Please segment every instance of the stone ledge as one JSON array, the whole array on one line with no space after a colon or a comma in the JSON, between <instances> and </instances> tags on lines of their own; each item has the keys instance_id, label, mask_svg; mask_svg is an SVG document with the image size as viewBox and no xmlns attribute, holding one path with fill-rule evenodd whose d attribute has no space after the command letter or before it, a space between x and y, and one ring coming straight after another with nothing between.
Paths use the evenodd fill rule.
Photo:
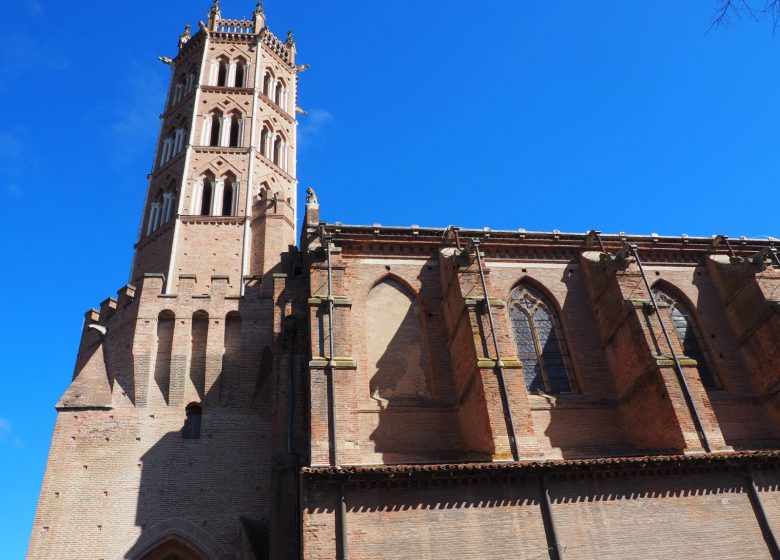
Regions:
<instances>
[{"instance_id":1,"label":"stone ledge","mask_svg":"<svg viewBox=\"0 0 780 560\"><path fill-rule=\"evenodd\" d=\"M492 369L500 366L506 369L520 369L523 367L522 363L518 360L504 360L498 361L493 359L487 358L479 358L477 363L477 367L481 369L485 369L489 368Z\"/></svg>"},{"instance_id":2,"label":"stone ledge","mask_svg":"<svg viewBox=\"0 0 780 560\"><path fill-rule=\"evenodd\" d=\"M355 359L350 357L335 357L332 361L333 363L326 358L320 357L314 357L309 363L309 367L312 368L322 369L330 367L333 369L357 369L357 363Z\"/></svg>"},{"instance_id":3,"label":"stone ledge","mask_svg":"<svg viewBox=\"0 0 780 560\"><path fill-rule=\"evenodd\" d=\"M326 296L315 296L308 299L308 303L313 306L321 305L327 303L332 299L334 306L352 306L352 299L348 297L342 296L333 296L331 299Z\"/></svg>"},{"instance_id":4,"label":"stone ledge","mask_svg":"<svg viewBox=\"0 0 780 560\"><path fill-rule=\"evenodd\" d=\"M483 297L466 297L465 300L465 305L470 307L474 307L484 302L485 298ZM490 297L489 300L491 307L502 308L506 307L506 303L502 300L498 298Z\"/></svg>"},{"instance_id":5,"label":"stone ledge","mask_svg":"<svg viewBox=\"0 0 780 560\"><path fill-rule=\"evenodd\" d=\"M671 367L675 365L675 360L670 356L662 355L658 355L654 357L657 365L662 366ZM677 358L682 367L698 367L698 361L694 359L684 356L682 356Z\"/></svg>"}]
</instances>

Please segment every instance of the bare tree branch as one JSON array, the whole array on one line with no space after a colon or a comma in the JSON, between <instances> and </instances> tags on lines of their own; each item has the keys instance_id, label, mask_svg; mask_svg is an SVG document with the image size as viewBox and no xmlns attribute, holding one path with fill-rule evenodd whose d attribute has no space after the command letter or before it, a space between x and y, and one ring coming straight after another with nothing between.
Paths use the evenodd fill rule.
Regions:
<instances>
[{"instance_id":1,"label":"bare tree branch","mask_svg":"<svg viewBox=\"0 0 780 560\"><path fill-rule=\"evenodd\" d=\"M718 0L717 7L708 31L720 27L727 27L746 17L756 21L764 17L768 18L772 24L773 33L777 30L780 23L780 0Z\"/></svg>"}]
</instances>

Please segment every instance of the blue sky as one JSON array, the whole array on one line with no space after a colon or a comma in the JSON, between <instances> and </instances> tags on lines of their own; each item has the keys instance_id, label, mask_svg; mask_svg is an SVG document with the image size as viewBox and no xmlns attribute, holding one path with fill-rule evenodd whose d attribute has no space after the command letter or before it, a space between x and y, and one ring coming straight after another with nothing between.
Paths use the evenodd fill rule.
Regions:
<instances>
[{"instance_id":1,"label":"blue sky","mask_svg":"<svg viewBox=\"0 0 780 560\"><path fill-rule=\"evenodd\" d=\"M778 209L780 45L767 22L747 22L706 33L716 0L629 2L622 0L529 2L524 0L375 1L267 0L270 27L281 37L291 27L298 41L299 61L313 65L302 77L299 103L310 115L301 118L299 161L300 187L315 186L325 220L364 224L490 227L497 229L561 230L703 235L779 236ZM0 480L0 533L4 558L24 557L55 418L53 406L70 381L83 314L126 283L169 72L156 56L173 54L183 24L205 18L208 0L171 0L153 3L33 0L0 0L6 20L0 67L0 100L4 109L0 137L0 218L6 229L0 241L4 265L0 279L5 315L1 331L0 452L4 475ZM226 17L249 16L253 0L222 0Z\"/></svg>"}]
</instances>

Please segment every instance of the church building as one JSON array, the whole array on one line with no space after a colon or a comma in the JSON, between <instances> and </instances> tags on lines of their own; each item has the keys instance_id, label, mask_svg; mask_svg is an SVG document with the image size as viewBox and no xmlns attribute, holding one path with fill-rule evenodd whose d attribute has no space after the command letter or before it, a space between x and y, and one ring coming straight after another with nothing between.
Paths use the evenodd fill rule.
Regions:
<instances>
[{"instance_id":1,"label":"church building","mask_svg":"<svg viewBox=\"0 0 780 560\"><path fill-rule=\"evenodd\" d=\"M215 0L206 21L181 33L176 57L161 57L172 75L146 192L129 283L86 314L72 383L56 404L58 414L30 543L29 560L357 560L403 558L434 560L509 559L523 560L780 559L780 260L774 240L620 234L474 230L460 228L359 226L322 222L316 193L308 188L302 219L297 217L297 89L302 71L292 33L281 40L269 30L261 2L250 20L226 19Z\"/></svg>"}]
</instances>

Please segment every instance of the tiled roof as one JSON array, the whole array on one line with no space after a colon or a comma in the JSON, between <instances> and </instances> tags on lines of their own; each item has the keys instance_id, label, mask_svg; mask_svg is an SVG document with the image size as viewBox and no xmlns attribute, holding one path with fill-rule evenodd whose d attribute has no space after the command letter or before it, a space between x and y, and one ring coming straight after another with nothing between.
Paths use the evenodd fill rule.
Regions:
<instances>
[{"instance_id":1,"label":"tiled roof","mask_svg":"<svg viewBox=\"0 0 780 560\"><path fill-rule=\"evenodd\" d=\"M301 473L304 477L314 479L340 479L437 478L455 476L476 476L540 474L588 472L600 472L616 470L640 470L648 468L701 467L732 466L750 466L780 462L780 450L700 454L692 455L642 456L565 460L477 463L343 466L337 467L326 466L301 468Z\"/></svg>"}]
</instances>

